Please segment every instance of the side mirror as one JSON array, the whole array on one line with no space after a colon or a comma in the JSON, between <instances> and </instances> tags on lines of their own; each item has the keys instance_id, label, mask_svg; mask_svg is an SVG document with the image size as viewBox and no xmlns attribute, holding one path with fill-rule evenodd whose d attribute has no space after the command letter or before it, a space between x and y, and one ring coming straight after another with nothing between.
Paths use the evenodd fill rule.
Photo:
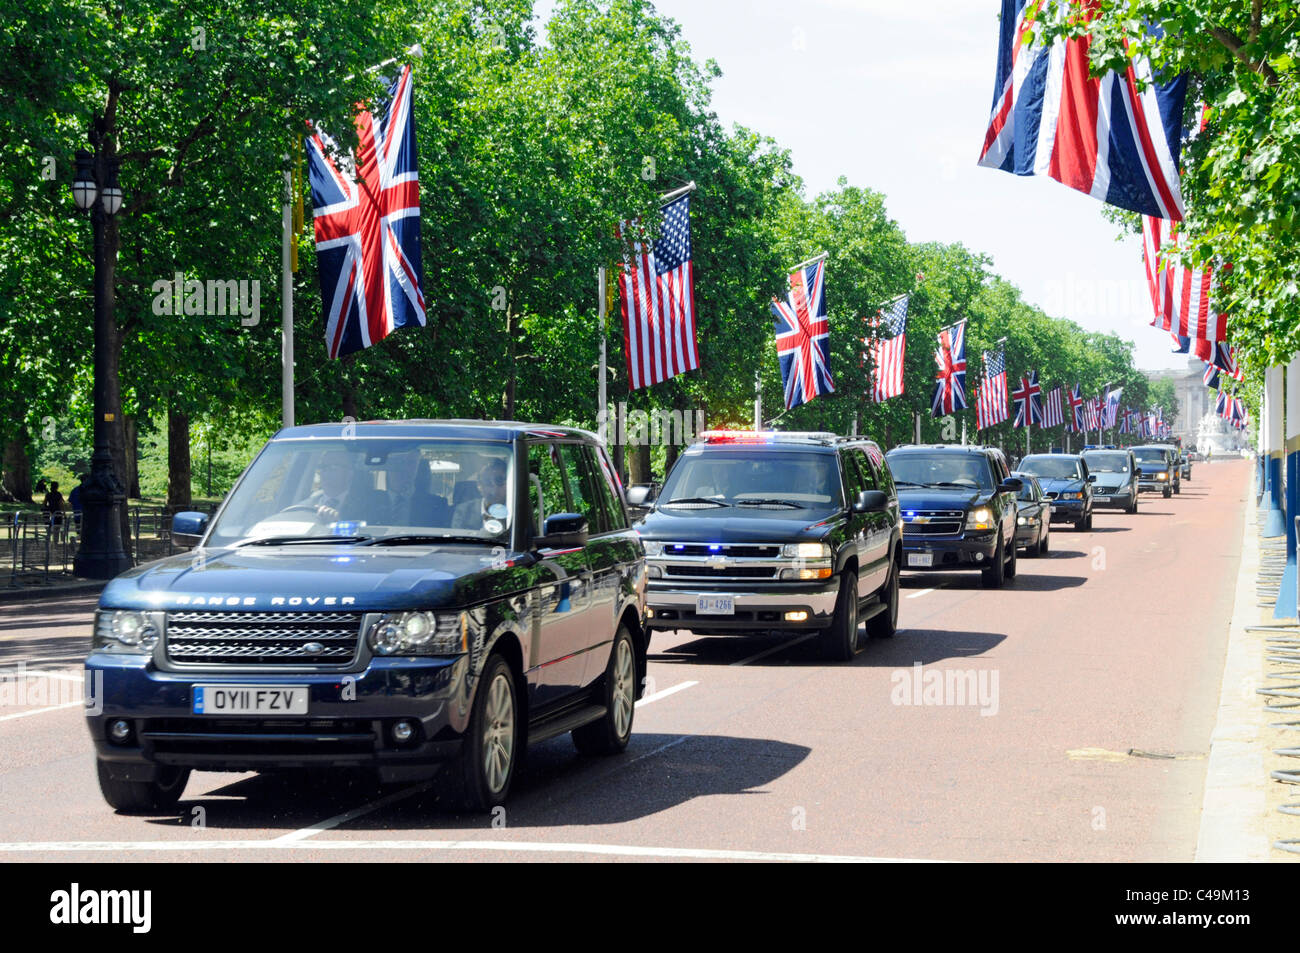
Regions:
<instances>
[{"instance_id":1,"label":"side mirror","mask_svg":"<svg viewBox=\"0 0 1300 953\"><path fill-rule=\"evenodd\" d=\"M584 515L572 513L559 513L546 518L542 535L533 538L533 549L574 549L584 547L588 541L589 531L588 520Z\"/></svg>"},{"instance_id":2,"label":"side mirror","mask_svg":"<svg viewBox=\"0 0 1300 953\"><path fill-rule=\"evenodd\" d=\"M999 487L999 492L1004 492L1019 493L1023 488L1024 484L1021 479L1014 477L1008 477Z\"/></svg>"},{"instance_id":3,"label":"side mirror","mask_svg":"<svg viewBox=\"0 0 1300 953\"><path fill-rule=\"evenodd\" d=\"M853 513L868 513L883 512L887 510L889 505L889 498L887 494L878 490L862 490L852 507Z\"/></svg>"},{"instance_id":4,"label":"side mirror","mask_svg":"<svg viewBox=\"0 0 1300 953\"><path fill-rule=\"evenodd\" d=\"M625 502L630 507L645 507L650 505L657 497L658 486L654 484L636 484L628 487L625 492Z\"/></svg>"},{"instance_id":5,"label":"side mirror","mask_svg":"<svg viewBox=\"0 0 1300 953\"><path fill-rule=\"evenodd\" d=\"M1087 478L1087 483L1095 483L1097 480L1097 474L1090 474Z\"/></svg>"},{"instance_id":6,"label":"side mirror","mask_svg":"<svg viewBox=\"0 0 1300 953\"><path fill-rule=\"evenodd\" d=\"M171 528L171 537L174 544L180 546L190 548L198 545L207 528L209 520L208 514L197 512L181 512L174 515Z\"/></svg>"}]
</instances>

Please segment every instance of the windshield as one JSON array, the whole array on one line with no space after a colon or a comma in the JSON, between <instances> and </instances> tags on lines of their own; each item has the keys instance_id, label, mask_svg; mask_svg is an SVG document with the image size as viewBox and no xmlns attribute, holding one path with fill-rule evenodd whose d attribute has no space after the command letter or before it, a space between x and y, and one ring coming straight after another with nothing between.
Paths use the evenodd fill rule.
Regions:
<instances>
[{"instance_id":1,"label":"windshield","mask_svg":"<svg viewBox=\"0 0 1300 953\"><path fill-rule=\"evenodd\" d=\"M887 458L896 484L905 489L909 486L963 488L992 490L994 485L987 461L982 455L966 452L944 453L909 453L890 454Z\"/></svg>"},{"instance_id":2,"label":"windshield","mask_svg":"<svg viewBox=\"0 0 1300 953\"><path fill-rule=\"evenodd\" d=\"M1022 460L1019 467L1021 471L1030 473L1040 479L1055 480L1078 480L1083 479L1079 461L1071 457L1030 456Z\"/></svg>"},{"instance_id":3,"label":"windshield","mask_svg":"<svg viewBox=\"0 0 1300 953\"><path fill-rule=\"evenodd\" d=\"M1166 461L1165 451L1157 448L1138 448L1133 450L1134 457L1140 463L1152 463L1164 465Z\"/></svg>"},{"instance_id":4,"label":"windshield","mask_svg":"<svg viewBox=\"0 0 1300 953\"><path fill-rule=\"evenodd\" d=\"M1022 488L1017 495L1017 500L1024 502L1035 502L1038 498L1038 494L1035 488L1034 479L1031 475L1021 472L1012 472L1011 477L1022 479Z\"/></svg>"},{"instance_id":5,"label":"windshield","mask_svg":"<svg viewBox=\"0 0 1300 953\"><path fill-rule=\"evenodd\" d=\"M1091 471L1105 473L1128 473L1128 457L1127 453L1109 452L1107 453L1086 453L1082 456Z\"/></svg>"},{"instance_id":6,"label":"windshield","mask_svg":"<svg viewBox=\"0 0 1300 953\"><path fill-rule=\"evenodd\" d=\"M744 505L780 507L794 510L799 508L838 509L842 507L841 482L835 453L752 451L710 451L683 456L672 471L660 496L660 505L672 508L701 508L718 509L722 506Z\"/></svg>"},{"instance_id":7,"label":"windshield","mask_svg":"<svg viewBox=\"0 0 1300 953\"><path fill-rule=\"evenodd\" d=\"M369 542L397 537L426 536L497 542L507 537L512 522L515 479L512 446L498 442L407 438L399 440L354 438L333 440L285 440L271 443L257 458L236 487L207 539L208 546L225 546L270 539Z\"/></svg>"}]
</instances>

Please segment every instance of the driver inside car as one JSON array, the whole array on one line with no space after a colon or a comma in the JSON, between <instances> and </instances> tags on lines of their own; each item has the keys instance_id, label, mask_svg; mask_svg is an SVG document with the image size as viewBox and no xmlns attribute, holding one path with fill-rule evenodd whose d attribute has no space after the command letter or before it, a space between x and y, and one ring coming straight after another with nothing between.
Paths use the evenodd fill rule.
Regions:
<instances>
[{"instance_id":1,"label":"driver inside car","mask_svg":"<svg viewBox=\"0 0 1300 953\"><path fill-rule=\"evenodd\" d=\"M351 494L356 474L356 469L351 455L344 451L330 451L324 454L317 469L319 488L297 506L313 509L320 520L328 522L340 520L342 514L346 514L357 508L351 504Z\"/></svg>"}]
</instances>

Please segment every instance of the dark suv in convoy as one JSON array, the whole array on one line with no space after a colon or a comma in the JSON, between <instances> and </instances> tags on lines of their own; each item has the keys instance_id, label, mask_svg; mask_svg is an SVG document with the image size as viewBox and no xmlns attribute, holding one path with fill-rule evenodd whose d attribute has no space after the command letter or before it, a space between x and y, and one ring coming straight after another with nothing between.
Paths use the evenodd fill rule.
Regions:
<instances>
[{"instance_id":1,"label":"dark suv in convoy","mask_svg":"<svg viewBox=\"0 0 1300 953\"><path fill-rule=\"evenodd\" d=\"M890 471L878 447L869 440L816 433L734 431L706 433L677 460L650 512L637 525L648 557L647 627L653 630L685 629L701 635L750 633L767 630L819 630L823 654L835 660L849 660L857 650L859 622L865 621L868 635L890 638L896 630L902 545L898 503ZM629 493L629 502L642 504L641 493Z\"/></svg>"},{"instance_id":2,"label":"dark suv in convoy","mask_svg":"<svg viewBox=\"0 0 1300 953\"><path fill-rule=\"evenodd\" d=\"M1139 492L1160 492L1164 498L1170 498L1174 492L1178 474L1174 452L1171 448L1161 445L1146 445L1131 448L1139 471Z\"/></svg>"},{"instance_id":3,"label":"dark suv in convoy","mask_svg":"<svg viewBox=\"0 0 1300 953\"><path fill-rule=\"evenodd\" d=\"M1033 454L1022 458L1017 470L1034 474L1051 504L1051 520L1055 522L1073 522L1075 530L1090 530L1092 526L1093 504L1093 484L1096 480L1081 456L1073 454Z\"/></svg>"},{"instance_id":4,"label":"dark suv in convoy","mask_svg":"<svg viewBox=\"0 0 1300 953\"><path fill-rule=\"evenodd\" d=\"M938 444L901 446L890 451L886 458L895 477L904 528L904 568L919 571L981 570L983 585L995 589L1016 575L1017 496L1023 483L1010 475L1006 459L999 449L992 447Z\"/></svg>"},{"instance_id":5,"label":"dark suv in convoy","mask_svg":"<svg viewBox=\"0 0 1300 953\"><path fill-rule=\"evenodd\" d=\"M172 533L197 549L130 570L110 582L100 597L86 677L101 680L102 710L87 714L102 793L111 806L125 812L162 810L179 799L191 769L240 772L297 768L365 768L389 783L434 777L450 801L469 810L486 810L504 801L526 746L569 731L581 752L618 753L627 745L646 666L643 549L627 519L619 484L601 442L583 430L516 423L404 421L304 426L284 429L260 452L214 516L179 514Z\"/></svg>"}]
</instances>

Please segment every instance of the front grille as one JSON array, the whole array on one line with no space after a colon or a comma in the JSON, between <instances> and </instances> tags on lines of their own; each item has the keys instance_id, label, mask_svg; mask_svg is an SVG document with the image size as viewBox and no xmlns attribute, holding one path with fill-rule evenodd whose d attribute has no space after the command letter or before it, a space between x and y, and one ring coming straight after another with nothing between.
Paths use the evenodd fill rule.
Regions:
<instances>
[{"instance_id":1,"label":"front grille","mask_svg":"<svg viewBox=\"0 0 1300 953\"><path fill-rule=\"evenodd\" d=\"M957 535L963 531L965 520L965 512L960 510L941 511L937 510L922 510L920 511L907 511L904 515L904 534L910 536L924 536Z\"/></svg>"},{"instance_id":2,"label":"front grille","mask_svg":"<svg viewBox=\"0 0 1300 953\"><path fill-rule=\"evenodd\" d=\"M665 576L676 577L715 578L776 578L777 568L770 566L747 566L713 567L696 564L689 565L668 565L664 567Z\"/></svg>"},{"instance_id":3,"label":"front grille","mask_svg":"<svg viewBox=\"0 0 1300 953\"><path fill-rule=\"evenodd\" d=\"M168 661L180 664L221 666L231 665L302 666L323 665L335 667L345 666L356 656L363 614L352 612L236 612L174 611L167 614L165 649Z\"/></svg>"},{"instance_id":4,"label":"front grille","mask_svg":"<svg viewBox=\"0 0 1300 953\"><path fill-rule=\"evenodd\" d=\"M755 558L775 558L781 555L781 546L773 544L714 544L692 543L664 543L663 553L668 556L713 556L720 555L728 557Z\"/></svg>"}]
</instances>

